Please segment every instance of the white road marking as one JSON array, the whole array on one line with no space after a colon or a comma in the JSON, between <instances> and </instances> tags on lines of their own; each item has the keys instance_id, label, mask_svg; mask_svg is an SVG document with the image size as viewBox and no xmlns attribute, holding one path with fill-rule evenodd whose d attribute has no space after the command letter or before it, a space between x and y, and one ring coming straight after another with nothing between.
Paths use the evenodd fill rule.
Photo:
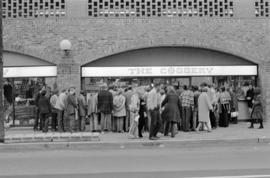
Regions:
<instances>
[{"instance_id":1,"label":"white road marking","mask_svg":"<svg viewBox=\"0 0 270 178\"><path fill-rule=\"evenodd\" d=\"M270 178L270 175L242 175L240 176L222 176L208 177L190 177L193 178Z\"/></svg>"}]
</instances>

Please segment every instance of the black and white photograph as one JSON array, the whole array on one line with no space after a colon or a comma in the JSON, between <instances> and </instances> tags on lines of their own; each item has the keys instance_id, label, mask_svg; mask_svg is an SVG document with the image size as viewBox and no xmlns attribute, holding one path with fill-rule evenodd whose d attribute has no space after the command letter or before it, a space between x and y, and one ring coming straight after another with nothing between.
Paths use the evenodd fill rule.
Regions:
<instances>
[{"instance_id":1,"label":"black and white photograph","mask_svg":"<svg viewBox=\"0 0 270 178\"><path fill-rule=\"evenodd\" d=\"M270 178L270 0L0 0L0 178Z\"/></svg>"}]
</instances>

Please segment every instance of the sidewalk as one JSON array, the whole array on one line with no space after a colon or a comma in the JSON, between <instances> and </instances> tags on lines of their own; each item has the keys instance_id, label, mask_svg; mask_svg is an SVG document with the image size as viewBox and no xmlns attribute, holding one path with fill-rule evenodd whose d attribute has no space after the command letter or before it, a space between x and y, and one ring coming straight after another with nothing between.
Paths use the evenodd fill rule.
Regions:
<instances>
[{"instance_id":1,"label":"sidewalk","mask_svg":"<svg viewBox=\"0 0 270 178\"><path fill-rule=\"evenodd\" d=\"M148 133L144 133L144 138L138 139L128 139L128 133L107 133L103 134L86 132L80 133L49 133L33 132L31 128L13 128L9 129L6 133L6 143L1 145L13 145L11 144L22 145L28 143L37 145L41 143L44 144L44 143L52 145L77 145L90 145L98 148L99 146L123 148L129 147L140 146L157 146L176 144L183 144L190 143L194 144L207 143L222 143L226 142L229 143L250 142L254 143L261 142L265 142L270 143L270 133L269 126L266 124L264 129L256 129L260 125L256 124L254 129L248 129L249 123L243 122L239 122L239 124L232 124L227 128L218 128L209 133L204 131L198 133L194 132L179 132L175 138L165 137L159 133L160 139L156 141L152 141L148 139Z\"/></svg>"}]
</instances>

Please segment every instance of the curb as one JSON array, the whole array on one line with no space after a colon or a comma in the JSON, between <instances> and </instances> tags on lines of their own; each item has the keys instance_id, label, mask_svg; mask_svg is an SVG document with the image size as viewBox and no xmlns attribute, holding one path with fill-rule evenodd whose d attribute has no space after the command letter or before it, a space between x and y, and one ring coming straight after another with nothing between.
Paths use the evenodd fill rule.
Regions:
<instances>
[{"instance_id":1,"label":"curb","mask_svg":"<svg viewBox=\"0 0 270 178\"><path fill-rule=\"evenodd\" d=\"M86 141L100 141L100 137L99 139L100 134L99 133L95 133L84 132L80 133L40 133L20 134L10 135L5 137L5 143L33 143L52 142L67 142Z\"/></svg>"},{"instance_id":2,"label":"curb","mask_svg":"<svg viewBox=\"0 0 270 178\"><path fill-rule=\"evenodd\" d=\"M85 149L87 150L92 149L135 149L144 148L144 149L172 147L179 148L188 148L204 146L227 146L231 145L238 146L249 145L266 144L270 145L270 138L263 137L259 138L248 138L226 139L212 139L190 140L162 140L152 141L148 140L142 141L138 141L116 142L105 142L101 141L96 138L90 138L92 139L87 141L81 140L74 140L75 136L74 139L68 139L68 141L64 139L64 141L52 142L44 140L40 142L36 142L20 143L12 142L0 144L0 151L19 151L17 150L24 151L22 150L29 151L51 150L60 149L78 149L76 150Z\"/></svg>"}]
</instances>

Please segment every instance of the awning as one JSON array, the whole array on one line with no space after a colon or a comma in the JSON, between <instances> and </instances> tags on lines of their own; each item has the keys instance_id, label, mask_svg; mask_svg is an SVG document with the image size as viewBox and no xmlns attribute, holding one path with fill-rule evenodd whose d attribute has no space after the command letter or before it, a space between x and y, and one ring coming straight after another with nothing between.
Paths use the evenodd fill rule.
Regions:
<instances>
[{"instance_id":1,"label":"awning","mask_svg":"<svg viewBox=\"0 0 270 178\"><path fill-rule=\"evenodd\" d=\"M258 67L256 64L242 58L229 54L210 50L188 47L159 47L157 48L151 48L129 51L102 58L91 62L83 66L82 67L82 77L119 77L124 76L133 77L156 76L226 76L256 76L258 73Z\"/></svg>"},{"instance_id":2,"label":"awning","mask_svg":"<svg viewBox=\"0 0 270 178\"><path fill-rule=\"evenodd\" d=\"M12 52L4 51L3 56L3 77L6 78L10 78L31 77L56 77L57 75L57 68L55 64L46 61L35 57L21 54Z\"/></svg>"}]
</instances>

